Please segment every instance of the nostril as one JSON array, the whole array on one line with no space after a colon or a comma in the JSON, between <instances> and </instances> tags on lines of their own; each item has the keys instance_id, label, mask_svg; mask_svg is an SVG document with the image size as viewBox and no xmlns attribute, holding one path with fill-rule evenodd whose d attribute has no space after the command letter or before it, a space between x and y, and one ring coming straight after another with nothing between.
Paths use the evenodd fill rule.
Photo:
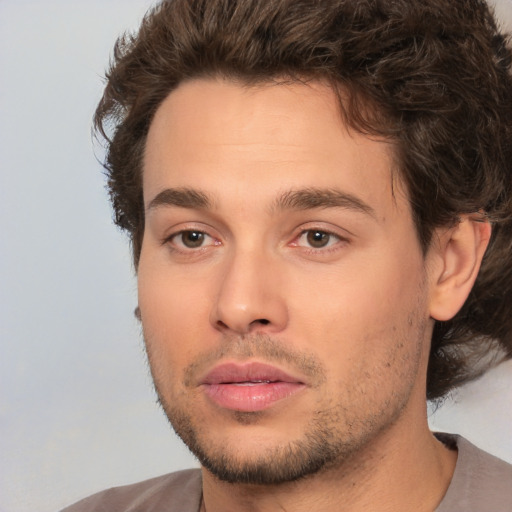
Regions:
<instances>
[{"instance_id":1,"label":"nostril","mask_svg":"<svg viewBox=\"0 0 512 512\"><path fill-rule=\"evenodd\" d=\"M227 330L236 330L240 332L249 332L253 328L259 325L262 326L270 325L271 321L265 318L260 318L262 319L257 319L253 321L248 325L246 323L244 327L240 326L230 325L219 319L216 323L216 328L222 331Z\"/></svg>"}]
</instances>

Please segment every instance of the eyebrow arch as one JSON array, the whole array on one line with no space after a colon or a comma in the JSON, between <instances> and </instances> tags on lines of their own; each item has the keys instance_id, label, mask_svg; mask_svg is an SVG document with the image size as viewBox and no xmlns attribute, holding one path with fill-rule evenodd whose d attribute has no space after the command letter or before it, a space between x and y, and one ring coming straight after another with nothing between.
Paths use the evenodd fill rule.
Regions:
<instances>
[{"instance_id":1,"label":"eyebrow arch","mask_svg":"<svg viewBox=\"0 0 512 512\"><path fill-rule=\"evenodd\" d=\"M273 202L272 209L284 210L289 209L300 210L330 208L342 208L352 210L366 214L372 217L377 218L375 210L365 202L353 195L336 189L310 188L288 191L284 193Z\"/></svg>"},{"instance_id":2,"label":"eyebrow arch","mask_svg":"<svg viewBox=\"0 0 512 512\"><path fill-rule=\"evenodd\" d=\"M204 209L211 208L212 202L208 195L200 191L188 188L169 188L160 192L151 200L146 209L147 212L162 206L173 206L191 209Z\"/></svg>"}]
</instances>

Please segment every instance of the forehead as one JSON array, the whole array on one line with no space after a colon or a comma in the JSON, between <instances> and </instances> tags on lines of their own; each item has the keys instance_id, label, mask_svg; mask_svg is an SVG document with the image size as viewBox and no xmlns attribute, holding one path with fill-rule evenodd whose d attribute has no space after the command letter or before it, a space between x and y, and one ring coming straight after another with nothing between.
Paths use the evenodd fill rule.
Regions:
<instances>
[{"instance_id":1,"label":"forehead","mask_svg":"<svg viewBox=\"0 0 512 512\"><path fill-rule=\"evenodd\" d=\"M393 145L381 139L368 137L347 128L340 114L338 97L330 87L319 82L282 84L267 83L255 86L246 86L228 80L214 79L196 79L182 84L168 96L157 111L148 134L144 163L143 182L145 205L164 188L191 187L205 189L214 196L251 192L251 197L264 193L280 193L299 188L336 188L353 195L363 195L365 201L387 209L395 207L396 192L400 188L393 180Z\"/></svg>"}]
</instances>

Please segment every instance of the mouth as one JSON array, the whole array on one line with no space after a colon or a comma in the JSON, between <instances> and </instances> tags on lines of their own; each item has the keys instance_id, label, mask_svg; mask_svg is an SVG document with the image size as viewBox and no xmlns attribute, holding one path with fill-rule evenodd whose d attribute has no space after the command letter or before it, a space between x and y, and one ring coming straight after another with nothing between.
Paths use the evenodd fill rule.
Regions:
<instances>
[{"instance_id":1,"label":"mouth","mask_svg":"<svg viewBox=\"0 0 512 512\"><path fill-rule=\"evenodd\" d=\"M262 363L252 362L243 364L235 363L226 363L218 366L208 373L201 383L204 391L208 398L219 407L231 410L247 412L261 411L270 407L276 403L291 397L306 387L305 383L298 378L291 375L276 367Z\"/></svg>"}]
</instances>

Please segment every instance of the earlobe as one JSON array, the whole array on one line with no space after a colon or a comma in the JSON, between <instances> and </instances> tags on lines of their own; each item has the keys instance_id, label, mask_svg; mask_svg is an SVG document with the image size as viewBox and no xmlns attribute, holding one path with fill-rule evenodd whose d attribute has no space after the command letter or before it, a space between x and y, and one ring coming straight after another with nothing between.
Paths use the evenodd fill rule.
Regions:
<instances>
[{"instance_id":1,"label":"earlobe","mask_svg":"<svg viewBox=\"0 0 512 512\"><path fill-rule=\"evenodd\" d=\"M434 320L447 321L454 317L466 300L472 288L478 274L483 257L491 235L491 226L489 222L484 216L464 215L456 226L451 228L437 231L437 247L431 249L436 252L435 272L433 276L430 300L430 315Z\"/></svg>"}]
</instances>

